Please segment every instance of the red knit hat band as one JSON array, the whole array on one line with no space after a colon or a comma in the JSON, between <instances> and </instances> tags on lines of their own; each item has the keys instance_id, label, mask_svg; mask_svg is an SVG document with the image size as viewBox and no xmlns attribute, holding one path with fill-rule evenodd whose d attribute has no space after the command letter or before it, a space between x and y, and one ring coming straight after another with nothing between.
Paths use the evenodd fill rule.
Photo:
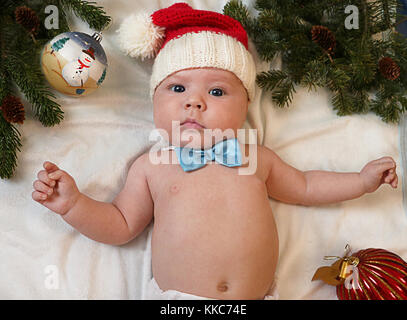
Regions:
<instances>
[{"instance_id":1,"label":"red knit hat band","mask_svg":"<svg viewBox=\"0 0 407 320\"><path fill-rule=\"evenodd\" d=\"M157 11L151 15L152 20L155 25L165 28L165 38L163 43L161 49L171 40L179 37L186 33L206 31L210 31L231 36L240 42L248 49L248 40L247 33L238 21L228 16L211 11L199 10L195 10L185 3L177 3L169 7Z\"/></svg>"}]
</instances>

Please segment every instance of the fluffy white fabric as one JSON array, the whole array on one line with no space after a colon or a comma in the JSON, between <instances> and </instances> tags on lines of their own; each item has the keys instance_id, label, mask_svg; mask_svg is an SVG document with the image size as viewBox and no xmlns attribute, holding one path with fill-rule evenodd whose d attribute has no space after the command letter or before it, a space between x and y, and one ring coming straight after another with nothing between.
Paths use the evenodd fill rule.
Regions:
<instances>
[{"instance_id":1,"label":"fluffy white fabric","mask_svg":"<svg viewBox=\"0 0 407 320\"><path fill-rule=\"evenodd\" d=\"M150 248L151 224L138 238L126 245L120 247L101 244L88 239L69 226L59 217L31 199L32 184L45 159L53 161L74 177L81 191L100 201L111 201L123 186L130 164L151 146L148 135L154 127L152 119L152 107L149 97L149 81L152 63L133 60L120 52L116 31L122 20L130 14L142 10L151 12L174 3L166 0L114 1L98 1L113 18L113 25L104 34L102 44L106 51L109 63L106 80L98 91L86 97L72 98L59 95L59 100L65 112L65 119L60 126L45 128L28 113L25 124L19 127L23 145L16 174L13 179L0 181L0 249L2 262L0 266L0 299L143 299L145 285L151 275ZM398 127L384 123L374 115L338 117L332 109L328 92L322 89L312 93L298 87L292 106L287 109L278 109L271 104L269 94L262 93L257 87L255 100L251 106L245 127L258 129L259 142L274 150L288 163L302 170L318 169L340 171L359 171L366 162L387 155L392 156L398 164L399 186L396 191L385 185L376 192L355 200L328 206L316 207L293 206L269 200L278 224L280 243L280 257L277 273L277 289L281 299L336 299L335 288L319 282L310 282L317 267L332 264L323 260L323 255L341 255L347 243L355 250L373 247L388 249L407 259L407 219L403 208L401 163ZM195 8L221 11L226 1L196 0L187 2ZM71 29L92 34L85 23L74 18ZM267 70L268 66L255 57L258 71ZM254 1L246 1L252 9Z\"/></svg>"}]
</instances>

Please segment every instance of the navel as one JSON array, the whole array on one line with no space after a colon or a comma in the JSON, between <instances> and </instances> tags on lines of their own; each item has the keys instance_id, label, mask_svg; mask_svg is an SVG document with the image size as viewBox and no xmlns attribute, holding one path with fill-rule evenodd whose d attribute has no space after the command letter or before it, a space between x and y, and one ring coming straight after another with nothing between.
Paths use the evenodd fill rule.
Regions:
<instances>
[{"instance_id":1,"label":"navel","mask_svg":"<svg viewBox=\"0 0 407 320\"><path fill-rule=\"evenodd\" d=\"M170 188L170 192L174 194L178 192L180 188L179 185L175 184L173 184Z\"/></svg>"},{"instance_id":2,"label":"navel","mask_svg":"<svg viewBox=\"0 0 407 320\"><path fill-rule=\"evenodd\" d=\"M228 291L229 287L227 282L220 282L219 284L218 282L217 289L220 292L224 292Z\"/></svg>"}]
</instances>

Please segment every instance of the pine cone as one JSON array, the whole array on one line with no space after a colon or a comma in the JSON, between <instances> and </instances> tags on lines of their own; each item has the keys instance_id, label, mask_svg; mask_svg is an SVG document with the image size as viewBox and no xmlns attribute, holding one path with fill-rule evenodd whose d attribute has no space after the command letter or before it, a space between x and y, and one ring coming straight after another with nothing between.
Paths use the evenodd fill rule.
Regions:
<instances>
[{"instance_id":1,"label":"pine cone","mask_svg":"<svg viewBox=\"0 0 407 320\"><path fill-rule=\"evenodd\" d=\"M324 26L316 25L318 26L313 26L311 32L312 36L312 40L325 50L327 53L332 54L336 47L336 39L334 33Z\"/></svg>"},{"instance_id":2,"label":"pine cone","mask_svg":"<svg viewBox=\"0 0 407 320\"><path fill-rule=\"evenodd\" d=\"M24 107L19 98L16 97L9 94L4 98L0 107L2 111L3 116L7 122L12 123L16 123L23 124L23 123L25 119L25 112Z\"/></svg>"},{"instance_id":3,"label":"pine cone","mask_svg":"<svg viewBox=\"0 0 407 320\"><path fill-rule=\"evenodd\" d=\"M396 80L400 75L400 68L392 58L388 57L384 57L379 60L379 70L384 77L389 80Z\"/></svg>"},{"instance_id":4,"label":"pine cone","mask_svg":"<svg viewBox=\"0 0 407 320\"><path fill-rule=\"evenodd\" d=\"M35 35L38 30L40 23L40 21L37 15L34 10L25 6L20 6L15 9L15 14L16 22L20 24L29 32Z\"/></svg>"}]
</instances>

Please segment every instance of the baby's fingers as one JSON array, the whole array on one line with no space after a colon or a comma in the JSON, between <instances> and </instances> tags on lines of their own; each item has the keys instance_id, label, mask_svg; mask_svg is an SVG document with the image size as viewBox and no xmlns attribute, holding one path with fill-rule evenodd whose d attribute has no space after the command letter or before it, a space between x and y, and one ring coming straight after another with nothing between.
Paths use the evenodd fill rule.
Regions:
<instances>
[{"instance_id":1,"label":"baby's fingers","mask_svg":"<svg viewBox=\"0 0 407 320\"><path fill-rule=\"evenodd\" d=\"M43 193L38 191L34 191L33 193L32 191L32 196L33 200L34 200L41 203L47 199L47 195Z\"/></svg>"},{"instance_id":2,"label":"baby's fingers","mask_svg":"<svg viewBox=\"0 0 407 320\"><path fill-rule=\"evenodd\" d=\"M41 170L38 174L37 176L39 180L40 181L47 185L51 187L53 187L55 186L55 182L54 180L49 178L47 171L43 170Z\"/></svg>"},{"instance_id":3,"label":"baby's fingers","mask_svg":"<svg viewBox=\"0 0 407 320\"><path fill-rule=\"evenodd\" d=\"M46 160L43 164L44 169L48 171L46 172L50 172L49 173L54 171L59 170L58 166L55 164L51 162L47 161Z\"/></svg>"},{"instance_id":4,"label":"baby's fingers","mask_svg":"<svg viewBox=\"0 0 407 320\"><path fill-rule=\"evenodd\" d=\"M51 195L53 193L53 189L48 186L44 183L42 181L36 180L33 184L34 189L39 192L47 195Z\"/></svg>"},{"instance_id":5,"label":"baby's fingers","mask_svg":"<svg viewBox=\"0 0 407 320\"><path fill-rule=\"evenodd\" d=\"M375 165L376 170L381 173L385 172L387 170L393 169L395 172L396 164L395 165L394 161L383 161L385 162L380 162L376 164Z\"/></svg>"},{"instance_id":6,"label":"baby's fingers","mask_svg":"<svg viewBox=\"0 0 407 320\"><path fill-rule=\"evenodd\" d=\"M374 160L370 163L377 164L388 162L392 162L395 166L396 164L393 158L388 156L384 156L386 157L383 157L379 159Z\"/></svg>"},{"instance_id":7,"label":"baby's fingers","mask_svg":"<svg viewBox=\"0 0 407 320\"><path fill-rule=\"evenodd\" d=\"M383 180L384 183L388 183L389 184L394 188L398 187L397 186L398 181L398 177L396 172L394 168L392 168L390 169L384 173Z\"/></svg>"},{"instance_id":8,"label":"baby's fingers","mask_svg":"<svg viewBox=\"0 0 407 320\"><path fill-rule=\"evenodd\" d=\"M59 169L55 171L48 174L48 178L52 180L64 182L67 182L69 178L69 175L64 171Z\"/></svg>"}]
</instances>

